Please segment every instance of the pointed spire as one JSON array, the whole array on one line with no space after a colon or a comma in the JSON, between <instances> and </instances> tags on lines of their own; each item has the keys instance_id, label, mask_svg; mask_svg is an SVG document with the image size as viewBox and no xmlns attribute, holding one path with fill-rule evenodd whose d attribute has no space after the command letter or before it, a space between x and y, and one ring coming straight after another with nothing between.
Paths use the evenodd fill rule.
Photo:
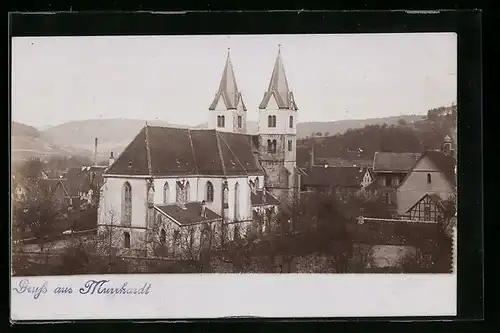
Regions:
<instances>
[{"instance_id":1,"label":"pointed spire","mask_svg":"<svg viewBox=\"0 0 500 333\"><path fill-rule=\"evenodd\" d=\"M274 95L277 102L279 108L288 109L290 108L297 109L293 99L293 95L289 87L281 55L281 43L278 46L278 53L275 62L269 85L267 90L261 103L259 107L261 109L265 109L269 100L272 95Z\"/></svg>"},{"instance_id":2,"label":"pointed spire","mask_svg":"<svg viewBox=\"0 0 500 333\"><path fill-rule=\"evenodd\" d=\"M220 98L223 98L225 104L227 109L236 109L237 106L241 98L241 95L238 89L234 72L230 56L230 47L228 50L226 61L217 93L209 109L214 110Z\"/></svg>"}]
</instances>

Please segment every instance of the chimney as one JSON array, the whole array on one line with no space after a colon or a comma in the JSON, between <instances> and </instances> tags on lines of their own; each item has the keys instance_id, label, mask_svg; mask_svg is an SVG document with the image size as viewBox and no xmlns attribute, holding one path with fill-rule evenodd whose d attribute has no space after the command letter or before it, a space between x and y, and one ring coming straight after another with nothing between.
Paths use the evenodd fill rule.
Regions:
<instances>
[{"instance_id":1,"label":"chimney","mask_svg":"<svg viewBox=\"0 0 500 333\"><path fill-rule=\"evenodd\" d=\"M94 153L94 160L93 158L94 166L98 165L97 164L97 150L98 142L98 138L95 138Z\"/></svg>"},{"instance_id":2,"label":"chimney","mask_svg":"<svg viewBox=\"0 0 500 333\"><path fill-rule=\"evenodd\" d=\"M311 158L310 165L311 167L315 165L315 160L314 147L314 143L311 149L311 155L310 153Z\"/></svg>"},{"instance_id":3,"label":"chimney","mask_svg":"<svg viewBox=\"0 0 500 333\"><path fill-rule=\"evenodd\" d=\"M201 203L201 216L202 218L206 218L206 209L205 202L204 199Z\"/></svg>"},{"instance_id":4,"label":"chimney","mask_svg":"<svg viewBox=\"0 0 500 333\"><path fill-rule=\"evenodd\" d=\"M109 162L108 166L111 167L111 166L114 162L115 161L114 157L113 152L110 152Z\"/></svg>"}]
</instances>

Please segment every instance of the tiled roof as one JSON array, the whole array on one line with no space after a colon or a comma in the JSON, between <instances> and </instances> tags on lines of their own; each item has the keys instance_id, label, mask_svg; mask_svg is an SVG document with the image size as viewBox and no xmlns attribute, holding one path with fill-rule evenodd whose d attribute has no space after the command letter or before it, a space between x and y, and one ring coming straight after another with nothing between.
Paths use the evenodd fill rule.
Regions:
<instances>
[{"instance_id":1,"label":"tiled roof","mask_svg":"<svg viewBox=\"0 0 500 333\"><path fill-rule=\"evenodd\" d=\"M265 109L271 97L274 96L279 108L282 109L291 109L298 110L297 106L295 103L293 95L289 87L280 52L279 51L276 59L268 88L259 106L259 109Z\"/></svg>"},{"instance_id":2,"label":"tiled roof","mask_svg":"<svg viewBox=\"0 0 500 333\"><path fill-rule=\"evenodd\" d=\"M251 202L252 206L273 205L278 205L280 202L268 191L267 190L265 195L263 194L263 190L257 190L256 193L251 192Z\"/></svg>"},{"instance_id":3,"label":"tiled roof","mask_svg":"<svg viewBox=\"0 0 500 333\"><path fill-rule=\"evenodd\" d=\"M252 150L252 139L251 135L220 132L214 130L188 129L146 126L140 132L106 172L106 174L163 176L172 175L236 175L259 174L263 173Z\"/></svg>"},{"instance_id":4,"label":"tiled roof","mask_svg":"<svg viewBox=\"0 0 500 333\"><path fill-rule=\"evenodd\" d=\"M185 204L185 209L183 209L177 205L154 205L155 209L159 211L183 226L205 222L213 222L221 219L222 217L216 213L206 207L205 208L205 216L207 217L202 217L201 212L201 203L197 202L191 202Z\"/></svg>"},{"instance_id":5,"label":"tiled roof","mask_svg":"<svg viewBox=\"0 0 500 333\"><path fill-rule=\"evenodd\" d=\"M218 90L211 105L210 104L209 110L215 110L215 109L221 97L227 109L236 109L240 101L242 104L243 110L247 111L245 104L243 103L242 96L238 89L234 72L229 53L228 53L225 66L223 72Z\"/></svg>"},{"instance_id":6,"label":"tiled roof","mask_svg":"<svg viewBox=\"0 0 500 333\"><path fill-rule=\"evenodd\" d=\"M404 153L382 152L375 152L374 156L373 165L373 172L401 172L405 173L411 170L411 169L415 164L417 160L421 157L422 153Z\"/></svg>"},{"instance_id":7,"label":"tiled roof","mask_svg":"<svg viewBox=\"0 0 500 333\"><path fill-rule=\"evenodd\" d=\"M337 167L343 166L347 167L352 166L350 167L355 166L372 167L373 161L364 159L356 158L356 159L336 157L317 157L316 160L316 164L326 164L329 166L339 166Z\"/></svg>"},{"instance_id":8,"label":"tiled roof","mask_svg":"<svg viewBox=\"0 0 500 333\"><path fill-rule=\"evenodd\" d=\"M88 192L92 187L102 183L102 176L105 170L105 167L99 166L89 166L91 167L73 168L69 169L64 178L61 180L66 190L70 196L77 196L79 191L84 192Z\"/></svg>"},{"instance_id":9,"label":"tiled roof","mask_svg":"<svg viewBox=\"0 0 500 333\"><path fill-rule=\"evenodd\" d=\"M320 186L359 187L367 170L365 167L332 167L314 166L308 170L307 175L302 177L302 182L304 186Z\"/></svg>"}]
</instances>

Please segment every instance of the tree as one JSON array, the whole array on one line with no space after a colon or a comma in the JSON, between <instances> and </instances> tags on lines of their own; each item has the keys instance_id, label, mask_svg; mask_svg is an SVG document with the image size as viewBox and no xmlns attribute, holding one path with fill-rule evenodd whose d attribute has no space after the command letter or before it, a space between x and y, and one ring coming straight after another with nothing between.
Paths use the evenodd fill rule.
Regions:
<instances>
[{"instance_id":1,"label":"tree","mask_svg":"<svg viewBox=\"0 0 500 333\"><path fill-rule=\"evenodd\" d=\"M25 201L14 205L13 219L14 218L13 224L16 230L16 237L22 237L26 238L31 237L35 238L37 243L40 247L40 251L44 252L47 241L47 237L51 235L56 229L55 221L58 214L57 208L54 202L51 189L47 189L40 186L39 182L35 181L28 185L27 190L29 193Z\"/></svg>"},{"instance_id":2,"label":"tree","mask_svg":"<svg viewBox=\"0 0 500 333\"><path fill-rule=\"evenodd\" d=\"M43 164L39 158L32 158L27 161L21 165L17 171L19 178L23 180L28 183L28 187L31 184L35 184L40 178L41 174L43 170Z\"/></svg>"},{"instance_id":3,"label":"tree","mask_svg":"<svg viewBox=\"0 0 500 333\"><path fill-rule=\"evenodd\" d=\"M398 125L403 126L407 126L407 123L405 119L402 118L397 121Z\"/></svg>"}]
</instances>

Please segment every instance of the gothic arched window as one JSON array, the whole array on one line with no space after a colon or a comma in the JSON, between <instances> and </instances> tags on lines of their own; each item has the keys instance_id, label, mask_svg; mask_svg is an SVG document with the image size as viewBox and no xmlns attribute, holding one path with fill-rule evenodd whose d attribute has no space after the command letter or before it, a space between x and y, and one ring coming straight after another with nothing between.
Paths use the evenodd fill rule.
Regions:
<instances>
[{"instance_id":1,"label":"gothic arched window","mask_svg":"<svg viewBox=\"0 0 500 333\"><path fill-rule=\"evenodd\" d=\"M256 178L255 181L255 188L258 189L259 189L259 178Z\"/></svg>"},{"instance_id":2,"label":"gothic arched window","mask_svg":"<svg viewBox=\"0 0 500 333\"><path fill-rule=\"evenodd\" d=\"M124 232L124 247L126 248L130 248L130 233L128 232Z\"/></svg>"},{"instance_id":3,"label":"gothic arched window","mask_svg":"<svg viewBox=\"0 0 500 333\"><path fill-rule=\"evenodd\" d=\"M225 187L223 184L223 204L226 209L228 206L229 188L228 190L227 184Z\"/></svg>"},{"instance_id":4,"label":"gothic arched window","mask_svg":"<svg viewBox=\"0 0 500 333\"><path fill-rule=\"evenodd\" d=\"M293 116L290 116L289 119L289 128L293 128Z\"/></svg>"},{"instance_id":5,"label":"gothic arched window","mask_svg":"<svg viewBox=\"0 0 500 333\"><path fill-rule=\"evenodd\" d=\"M214 198L214 190L213 185L209 180L206 184L206 196L205 200L208 202L213 202Z\"/></svg>"},{"instance_id":6,"label":"gothic arched window","mask_svg":"<svg viewBox=\"0 0 500 333\"><path fill-rule=\"evenodd\" d=\"M187 181L184 187L184 196L185 202L189 202L190 200L190 186L189 181Z\"/></svg>"},{"instance_id":7,"label":"gothic arched window","mask_svg":"<svg viewBox=\"0 0 500 333\"><path fill-rule=\"evenodd\" d=\"M182 195L183 195L182 191L182 187L179 181L177 181L176 184L176 203L181 203L182 201Z\"/></svg>"},{"instance_id":8,"label":"gothic arched window","mask_svg":"<svg viewBox=\"0 0 500 333\"><path fill-rule=\"evenodd\" d=\"M273 126L271 127L276 127L276 116L272 116L272 120Z\"/></svg>"},{"instance_id":9,"label":"gothic arched window","mask_svg":"<svg viewBox=\"0 0 500 333\"><path fill-rule=\"evenodd\" d=\"M272 152L275 153L276 153L277 149L277 142L278 141L274 140L272 142Z\"/></svg>"},{"instance_id":10,"label":"gothic arched window","mask_svg":"<svg viewBox=\"0 0 500 333\"><path fill-rule=\"evenodd\" d=\"M239 184L237 183L235 184L234 193L234 220L237 221L239 220Z\"/></svg>"},{"instance_id":11,"label":"gothic arched window","mask_svg":"<svg viewBox=\"0 0 500 333\"><path fill-rule=\"evenodd\" d=\"M430 173L428 173L427 176L427 184L431 184L432 180L432 178Z\"/></svg>"},{"instance_id":12,"label":"gothic arched window","mask_svg":"<svg viewBox=\"0 0 500 333\"><path fill-rule=\"evenodd\" d=\"M165 182L163 189L163 203L166 204L169 202L169 187L168 182Z\"/></svg>"},{"instance_id":13,"label":"gothic arched window","mask_svg":"<svg viewBox=\"0 0 500 333\"><path fill-rule=\"evenodd\" d=\"M123 186L122 195L122 224L125 225L130 226L131 224L132 210L132 191L130 183L126 182L125 182Z\"/></svg>"},{"instance_id":14,"label":"gothic arched window","mask_svg":"<svg viewBox=\"0 0 500 333\"><path fill-rule=\"evenodd\" d=\"M272 142L271 140L267 140L267 151L268 153L272 153L273 149Z\"/></svg>"},{"instance_id":15,"label":"gothic arched window","mask_svg":"<svg viewBox=\"0 0 500 333\"><path fill-rule=\"evenodd\" d=\"M166 231L163 229L161 229L160 236L160 240L161 244L165 244L166 242Z\"/></svg>"}]
</instances>

